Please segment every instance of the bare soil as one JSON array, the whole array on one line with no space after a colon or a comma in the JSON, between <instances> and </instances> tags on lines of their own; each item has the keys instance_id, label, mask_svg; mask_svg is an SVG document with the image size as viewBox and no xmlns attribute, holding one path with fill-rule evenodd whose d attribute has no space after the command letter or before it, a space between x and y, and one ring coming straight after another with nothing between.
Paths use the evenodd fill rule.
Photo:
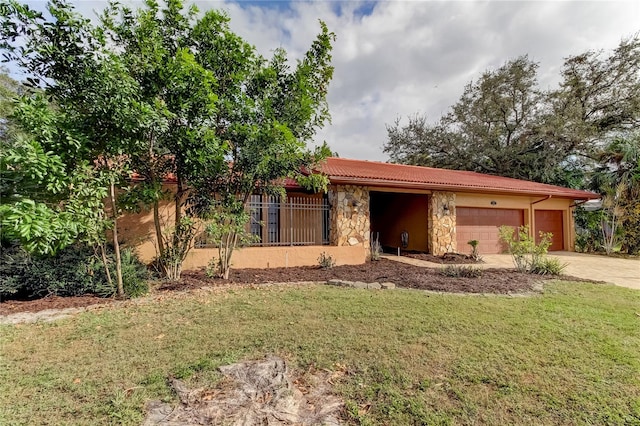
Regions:
<instances>
[{"instance_id":1,"label":"bare soil","mask_svg":"<svg viewBox=\"0 0 640 426\"><path fill-rule=\"evenodd\" d=\"M216 278L208 278L203 271L184 271L179 282L163 282L153 291L161 293L190 290L205 287L221 287L231 285L256 285L272 283L297 282L324 282L333 279L368 282L393 282L399 287L454 293L491 293L500 294L523 293L534 291L538 282L548 279L558 279L558 277L548 277L519 273L514 270L500 269L485 269L480 278L468 278L446 277L440 274L438 268L425 268L382 259L361 265L347 265L326 269L318 267L303 267L232 270L228 281ZM0 303L0 317L20 312L37 312L50 309L60 309L110 303L116 299L107 299L91 296L79 297L49 297L37 300L23 301L8 300Z\"/></svg>"}]
</instances>

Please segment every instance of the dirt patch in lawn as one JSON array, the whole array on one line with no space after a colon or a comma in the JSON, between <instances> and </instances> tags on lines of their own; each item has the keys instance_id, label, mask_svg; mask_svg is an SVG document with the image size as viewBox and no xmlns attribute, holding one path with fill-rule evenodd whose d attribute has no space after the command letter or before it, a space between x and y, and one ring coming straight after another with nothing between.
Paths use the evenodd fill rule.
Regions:
<instances>
[{"instance_id":1,"label":"dirt patch in lawn","mask_svg":"<svg viewBox=\"0 0 640 426\"><path fill-rule=\"evenodd\" d=\"M260 361L247 361L220 367L220 371L224 377L221 383L214 388L189 389L183 381L170 379L171 386L179 398L180 404L175 406L159 401L150 401L146 407L147 414L143 426L159 426L217 424L240 425L340 425L339 419L342 407L342 401L331 393L331 374L325 371L300 375L294 374L283 359L278 357L269 357Z\"/></svg>"},{"instance_id":2,"label":"dirt patch in lawn","mask_svg":"<svg viewBox=\"0 0 640 426\"><path fill-rule=\"evenodd\" d=\"M315 267L303 267L232 270L228 281L207 277L203 271L184 271L179 282L163 282L153 291L160 294L176 291L183 291L205 287L222 288L237 285L257 285L273 283L298 282L326 282L333 279L367 282L391 282L400 287L451 293L488 293L503 294L526 293L537 290L541 281L552 279L565 279L575 281L586 281L570 277L549 277L519 273L514 270L502 269L486 269L482 271L482 276L477 278L448 277L441 275L439 268L425 268L383 259L360 265L347 265L326 269ZM116 300L90 296L70 297L54 297L25 301L15 301L11 300L0 303L0 317L22 312L37 312L54 309L80 308L97 304L109 304Z\"/></svg>"}]
</instances>

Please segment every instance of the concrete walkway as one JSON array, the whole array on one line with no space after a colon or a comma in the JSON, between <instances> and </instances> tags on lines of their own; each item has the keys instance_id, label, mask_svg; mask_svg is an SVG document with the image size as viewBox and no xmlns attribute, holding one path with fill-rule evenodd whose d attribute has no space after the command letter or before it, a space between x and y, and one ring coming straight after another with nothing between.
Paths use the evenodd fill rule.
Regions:
<instances>
[{"instance_id":1,"label":"concrete walkway","mask_svg":"<svg viewBox=\"0 0 640 426\"><path fill-rule=\"evenodd\" d=\"M563 263L568 263L564 274L590 280L607 282L620 286L640 290L640 259L636 258L628 259L569 252L552 252L548 256L560 258ZM504 254L483 255L484 263L472 266L484 268L514 268L511 256ZM388 259L418 266L439 268L444 265L415 259L390 255L383 255Z\"/></svg>"}]
</instances>

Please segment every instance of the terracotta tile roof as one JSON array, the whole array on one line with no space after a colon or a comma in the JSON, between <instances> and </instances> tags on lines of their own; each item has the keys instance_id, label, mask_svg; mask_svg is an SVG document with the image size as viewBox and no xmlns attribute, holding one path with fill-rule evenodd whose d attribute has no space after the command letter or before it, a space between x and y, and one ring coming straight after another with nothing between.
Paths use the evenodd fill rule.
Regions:
<instances>
[{"instance_id":1,"label":"terracotta tile roof","mask_svg":"<svg viewBox=\"0 0 640 426\"><path fill-rule=\"evenodd\" d=\"M545 196L583 200L601 198L598 194L590 192L510 178L489 175L473 172L404 165L360 160L355 160L330 157L320 167L320 171L327 174L332 184L354 184L384 187L421 189L434 189L464 192L477 192Z\"/></svg>"}]
</instances>

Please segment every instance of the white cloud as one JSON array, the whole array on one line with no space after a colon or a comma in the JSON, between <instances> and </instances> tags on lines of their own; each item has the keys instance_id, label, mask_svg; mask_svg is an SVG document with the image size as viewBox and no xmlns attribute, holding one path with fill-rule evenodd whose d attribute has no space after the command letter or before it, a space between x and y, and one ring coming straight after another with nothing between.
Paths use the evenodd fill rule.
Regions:
<instances>
[{"instance_id":1,"label":"white cloud","mask_svg":"<svg viewBox=\"0 0 640 426\"><path fill-rule=\"evenodd\" d=\"M318 19L322 19L337 36L333 59L335 74L328 96L334 123L318 133L317 140L325 140L343 157L385 160L382 148L386 140L385 124L391 124L398 116L405 117L419 111L435 121L460 96L464 85L485 69L498 67L511 58L525 54L540 63L539 76L542 87L557 85L559 71L565 57L593 49L612 49L623 39L640 30L640 2L474 2L384 1L376 3L370 15L359 14L361 3L351 1L281 2L254 2L247 4L217 1L196 1L199 9L222 8L229 12L232 29L252 43L267 57L274 48L284 47L292 58L299 58L306 50L319 30ZM84 13L102 9L105 1L75 1Z\"/></svg>"}]
</instances>

